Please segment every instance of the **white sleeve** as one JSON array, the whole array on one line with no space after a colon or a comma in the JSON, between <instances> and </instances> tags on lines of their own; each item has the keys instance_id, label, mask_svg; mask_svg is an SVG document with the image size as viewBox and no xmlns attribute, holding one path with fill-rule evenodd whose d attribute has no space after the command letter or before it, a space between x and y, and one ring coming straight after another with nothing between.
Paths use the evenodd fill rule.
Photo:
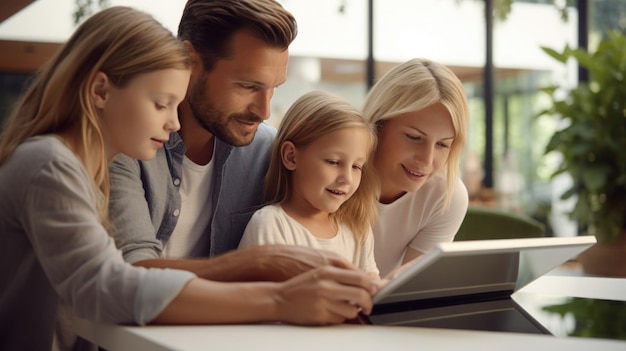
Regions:
<instances>
[{"instance_id":1,"label":"white sleeve","mask_svg":"<svg viewBox=\"0 0 626 351\"><path fill-rule=\"evenodd\" d=\"M423 253L431 251L438 243L445 242L452 242L462 223L467 211L469 200L467 189L460 179L459 179L454 190L451 200L450 207L442 214L438 208L435 214L421 229L410 242L408 246L413 249Z\"/></svg>"},{"instance_id":2,"label":"white sleeve","mask_svg":"<svg viewBox=\"0 0 626 351\"><path fill-rule=\"evenodd\" d=\"M255 212L248 223L245 230L239 245L239 248L254 246L273 244L293 244L286 241L284 235L287 231L284 219L277 211L270 210L271 204Z\"/></svg>"},{"instance_id":3,"label":"white sleeve","mask_svg":"<svg viewBox=\"0 0 626 351\"><path fill-rule=\"evenodd\" d=\"M359 259L360 264L360 268L369 273L370 272L378 274L380 273L375 260L374 253L374 239L372 229L370 228L365 239L361 248L361 256Z\"/></svg>"}]
</instances>

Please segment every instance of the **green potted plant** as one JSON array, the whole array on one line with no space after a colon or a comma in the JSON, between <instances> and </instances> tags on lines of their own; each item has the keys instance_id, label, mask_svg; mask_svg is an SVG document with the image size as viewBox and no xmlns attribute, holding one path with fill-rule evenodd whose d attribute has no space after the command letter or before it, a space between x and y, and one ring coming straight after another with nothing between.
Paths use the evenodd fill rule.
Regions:
<instances>
[{"instance_id":1,"label":"green potted plant","mask_svg":"<svg viewBox=\"0 0 626 351\"><path fill-rule=\"evenodd\" d=\"M574 49L567 46L561 53L549 48L542 48L547 54L564 64L570 59L574 59L589 72L589 82L581 82L574 88L568 91L565 98L561 99L554 94L558 87L551 87L544 89L552 98L552 106L539 114L559 115L568 125L554 133L546 148L546 153L557 151L562 155L562 161L553 176L563 173L570 174L574 185L562 195L563 200L577 195L576 205L568 215L590 234L595 235L599 247L610 248L622 257L626 252L626 152L626 36L617 32L609 32L599 45L597 50L591 54L581 49ZM626 263L612 262L615 273L607 273L611 275L626 275Z\"/></svg>"}]
</instances>

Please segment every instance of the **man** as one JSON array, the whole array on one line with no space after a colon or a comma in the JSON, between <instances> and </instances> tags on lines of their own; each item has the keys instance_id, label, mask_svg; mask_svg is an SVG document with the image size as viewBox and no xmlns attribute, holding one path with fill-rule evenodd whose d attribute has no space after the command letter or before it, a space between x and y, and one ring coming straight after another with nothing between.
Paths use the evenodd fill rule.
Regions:
<instances>
[{"instance_id":1,"label":"man","mask_svg":"<svg viewBox=\"0 0 626 351\"><path fill-rule=\"evenodd\" d=\"M292 15L273 0L188 0L180 22L178 37L190 48L193 65L187 96L179 108L181 131L172 134L154 160L146 162L119 156L111 166L110 214L117 244L128 262L147 267L165 267L189 270L206 279L225 281L287 280L313 268L331 265L342 269L323 270L316 278L326 281L331 289L311 295L312 300L328 299L331 305L345 310L347 301L333 301L331 290L355 290L355 295L363 291L363 285L343 284L346 280L337 275L353 274L363 281L364 276L348 263L334 255L301 247L267 246L235 251L249 218L262 203L263 183L276 130L264 122L270 115L269 103L275 88L285 81L288 58L288 47L296 35L296 22ZM308 284L320 284L314 279L301 279ZM210 259L200 257L217 256Z\"/></svg>"}]
</instances>

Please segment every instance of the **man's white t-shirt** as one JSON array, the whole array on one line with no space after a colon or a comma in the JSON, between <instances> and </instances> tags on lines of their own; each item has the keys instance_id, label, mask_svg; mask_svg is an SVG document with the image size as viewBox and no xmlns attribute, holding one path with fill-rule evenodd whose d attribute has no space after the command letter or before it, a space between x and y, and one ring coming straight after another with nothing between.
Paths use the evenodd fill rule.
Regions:
<instances>
[{"instance_id":1,"label":"man's white t-shirt","mask_svg":"<svg viewBox=\"0 0 626 351\"><path fill-rule=\"evenodd\" d=\"M180 216L172 235L165 245L162 256L167 258L199 257L208 255L208 237L204 235L206 229L210 222L212 210L211 199L212 194L211 183L213 175L214 164L213 159L206 165L200 165L196 164L185 156L183 160L182 175L182 182L180 186L181 203Z\"/></svg>"}]
</instances>

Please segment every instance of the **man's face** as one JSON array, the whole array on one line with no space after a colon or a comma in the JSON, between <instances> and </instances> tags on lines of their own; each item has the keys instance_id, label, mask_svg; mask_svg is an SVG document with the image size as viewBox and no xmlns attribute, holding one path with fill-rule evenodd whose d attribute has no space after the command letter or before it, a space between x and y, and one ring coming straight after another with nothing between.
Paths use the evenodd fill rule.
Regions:
<instances>
[{"instance_id":1,"label":"man's face","mask_svg":"<svg viewBox=\"0 0 626 351\"><path fill-rule=\"evenodd\" d=\"M201 126L222 140L234 146L242 146L250 144L260 123L270 117L270 100L274 93L274 89L285 81L288 61L288 51L270 47L246 31L242 31L235 34L232 40L230 57L217 61L212 71L208 72L201 67L194 68L192 83L189 88L188 101L195 118Z\"/></svg>"}]
</instances>

